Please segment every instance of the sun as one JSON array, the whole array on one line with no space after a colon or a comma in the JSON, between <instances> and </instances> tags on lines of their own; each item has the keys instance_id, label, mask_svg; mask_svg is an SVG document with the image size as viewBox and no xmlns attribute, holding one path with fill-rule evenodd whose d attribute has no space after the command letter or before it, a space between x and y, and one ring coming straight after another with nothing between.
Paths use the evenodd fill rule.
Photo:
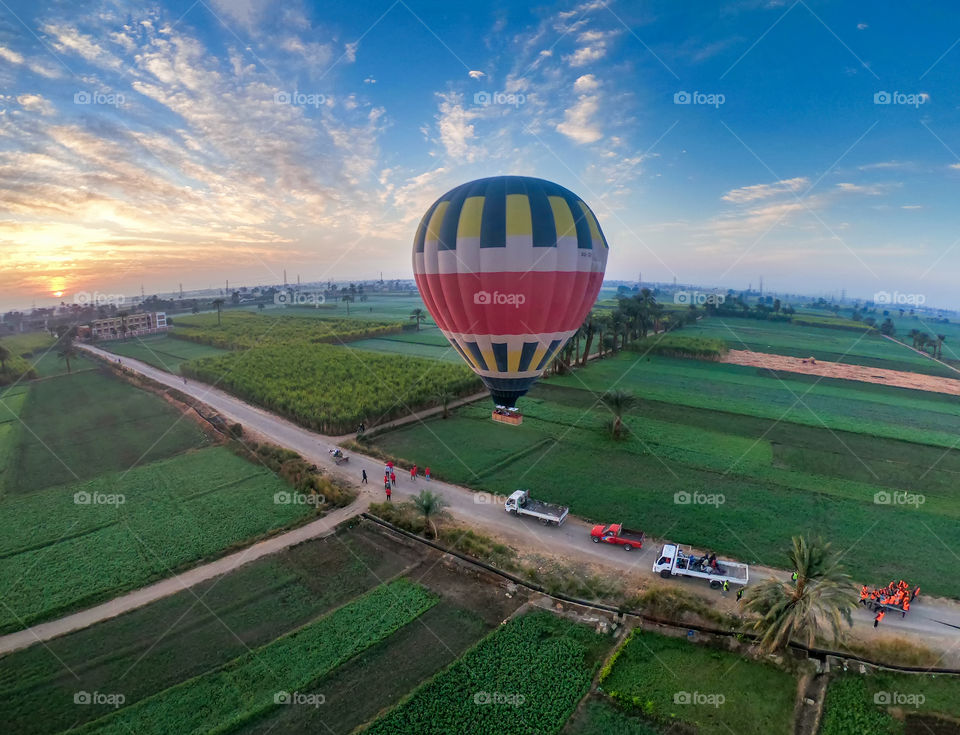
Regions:
<instances>
[{"instance_id":1,"label":"sun","mask_svg":"<svg viewBox=\"0 0 960 735\"><path fill-rule=\"evenodd\" d=\"M65 293L66 281L65 277L61 276L56 276L51 279L50 286L50 290L53 296L59 298Z\"/></svg>"}]
</instances>

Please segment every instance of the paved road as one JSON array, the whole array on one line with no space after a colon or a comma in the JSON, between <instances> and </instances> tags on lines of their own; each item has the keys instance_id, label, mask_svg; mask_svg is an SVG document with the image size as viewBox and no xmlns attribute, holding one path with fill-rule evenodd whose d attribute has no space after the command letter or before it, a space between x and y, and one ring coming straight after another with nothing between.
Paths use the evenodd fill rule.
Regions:
<instances>
[{"instance_id":1,"label":"paved road","mask_svg":"<svg viewBox=\"0 0 960 735\"><path fill-rule=\"evenodd\" d=\"M596 565L600 570L615 571L629 584L659 580L650 569L661 542L650 538L642 550L629 551L591 542L588 523L572 517L561 528L545 528L531 519L515 517L503 512L503 499L434 480L429 485L444 496L449 505L449 512L457 519L526 553L540 553L567 561ZM336 439L319 435L213 387L192 381L184 384L183 379L136 360L123 357L123 366L199 399L228 418L270 438L274 443L290 448L349 483L358 486L361 470L366 469L371 484L362 486L357 502L335 514L252 547L265 547L264 553L273 553L305 539L327 533L331 525L363 510L372 502L383 500L381 461L352 453L347 464L336 467L328 452ZM920 596L906 620L887 615L881 633L911 636L938 650L951 652L942 665L960 665L960 605L948 600L934 600ZM227 570L216 566L225 561L231 569L256 557L238 553L120 598L128 610ZM7 641L17 635L22 645L45 640L111 616L113 602L0 639L0 652L9 650ZM675 580L694 592L709 596L718 606L732 611L736 606L733 593L725 600L696 580ZM416 483L409 479L409 474L398 473L398 485L393 496L402 502L428 483L421 477ZM855 613L855 634L868 640L877 633L872 630L872 616L863 609ZM787 572L753 566L750 579L757 580L772 575L786 580ZM117 357L92 346L82 347L114 361ZM142 600L137 595L152 589L154 595Z\"/></svg>"}]
</instances>

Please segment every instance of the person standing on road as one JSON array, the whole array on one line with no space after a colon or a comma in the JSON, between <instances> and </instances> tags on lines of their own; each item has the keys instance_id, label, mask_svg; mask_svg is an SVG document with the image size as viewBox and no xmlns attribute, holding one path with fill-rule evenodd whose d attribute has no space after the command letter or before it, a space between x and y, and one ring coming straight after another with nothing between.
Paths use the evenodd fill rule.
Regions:
<instances>
[{"instance_id":1,"label":"person standing on road","mask_svg":"<svg viewBox=\"0 0 960 735\"><path fill-rule=\"evenodd\" d=\"M387 484L385 490L387 501L391 501L392 491L390 484Z\"/></svg>"},{"instance_id":2,"label":"person standing on road","mask_svg":"<svg viewBox=\"0 0 960 735\"><path fill-rule=\"evenodd\" d=\"M390 483L391 487L395 487L396 483L396 473L391 470L389 477L390 477Z\"/></svg>"},{"instance_id":3,"label":"person standing on road","mask_svg":"<svg viewBox=\"0 0 960 735\"><path fill-rule=\"evenodd\" d=\"M414 464L411 469L410 472L411 480L416 482L418 469L416 464Z\"/></svg>"},{"instance_id":4,"label":"person standing on road","mask_svg":"<svg viewBox=\"0 0 960 735\"><path fill-rule=\"evenodd\" d=\"M426 467L424 472L425 478L425 480L430 481L431 479L431 471L429 467ZM918 590L919 592L919 587Z\"/></svg>"},{"instance_id":5,"label":"person standing on road","mask_svg":"<svg viewBox=\"0 0 960 735\"><path fill-rule=\"evenodd\" d=\"M879 624L883 619L885 615L885 612L882 608L877 614L874 621L874 628L877 628Z\"/></svg>"},{"instance_id":6,"label":"person standing on road","mask_svg":"<svg viewBox=\"0 0 960 735\"><path fill-rule=\"evenodd\" d=\"M791 580L793 584L796 584L798 580L798 573L795 569L791 576Z\"/></svg>"},{"instance_id":7,"label":"person standing on road","mask_svg":"<svg viewBox=\"0 0 960 735\"><path fill-rule=\"evenodd\" d=\"M729 589L729 585L727 580L724 580L724 581L721 588L722 592L722 596L725 597Z\"/></svg>"},{"instance_id":8,"label":"person standing on road","mask_svg":"<svg viewBox=\"0 0 960 735\"><path fill-rule=\"evenodd\" d=\"M741 587L738 591L736 597L736 601L739 603L742 599L744 592L744 587Z\"/></svg>"},{"instance_id":9,"label":"person standing on road","mask_svg":"<svg viewBox=\"0 0 960 735\"><path fill-rule=\"evenodd\" d=\"M361 479L362 484L368 484L368 479L367 474L365 470L362 470L362 481Z\"/></svg>"}]
</instances>

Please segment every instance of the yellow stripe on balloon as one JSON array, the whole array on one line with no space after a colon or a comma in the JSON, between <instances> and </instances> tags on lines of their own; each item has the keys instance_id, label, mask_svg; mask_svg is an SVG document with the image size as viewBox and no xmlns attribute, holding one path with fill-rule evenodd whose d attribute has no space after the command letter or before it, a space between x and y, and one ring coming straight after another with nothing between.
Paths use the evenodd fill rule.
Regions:
<instances>
[{"instance_id":1,"label":"yellow stripe on balloon","mask_svg":"<svg viewBox=\"0 0 960 735\"><path fill-rule=\"evenodd\" d=\"M586 218L590 229L591 237L593 241L602 243L604 247L608 247L608 246L600 232L598 224L593 214L583 201L578 201L579 206Z\"/></svg>"},{"instance_id":2,"label":"yellow stripe on balloon","mask_svg":"<svg viewBox=\"0 0 960 735\"><path fill-rule=\"evenodd\" d=\"M439 240L439 234L441 225L445 214L449 206L449 201L443 201L438 204L434 211L427 228L426 241L435 241Z\"/></svg>"},{"instance_id":3,"label":"yellow stripe on balloon","mask_svg":"<svg viewBox=\"0 0 960 735\"><path fill-rule=\"evenodd\" d=\"M463 203L458 224L457 235L458 240L461 238L479 238L481 234L481 221L483 208L485 197L479 196L465 198Z\"/></svg>"},{"instance_id":4,"label":"yellow stripe on balloon","mask_svg":"<svg viewBox=\"0 0 960 735\"><path fill-rule=\"evenodd\" d=\"M558 238L568 236L576 237L576 229L574 219L569 207L563 197L553 196L548 197L552 209Z\"/></svg>"},{"instance_id":5,"label":"yellow stripe on balloon","mask_svg":"<svg viewBox=\"0 0 960 735\"><path fill-rule=\"evenodd\" d=\"M533 228L528 195L522 194L508 194L506 198L506 236L532 235Z\"/></svg>"},{"instance_id":6,"label":"yellow stripe on balloon","mask_svg":"<svg viewBox=\"0 0 960 735\"><path fill-rule=\"evenodd\" d=\"M518 372L522 350L522 344L518 347L514 348L508 347L508 361L507 368L508 372Z\"/></svg>"}]
</instances>

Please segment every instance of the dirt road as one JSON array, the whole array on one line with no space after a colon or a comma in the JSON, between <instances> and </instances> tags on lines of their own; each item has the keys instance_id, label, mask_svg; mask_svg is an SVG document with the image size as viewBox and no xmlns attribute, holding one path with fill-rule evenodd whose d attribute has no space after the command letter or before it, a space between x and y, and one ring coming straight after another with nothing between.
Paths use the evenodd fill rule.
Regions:
<instances>
[{"instance_id":1,"label":"dirt road","mask_svg":"<svg viewBox=\"0 0 960 735\"><path fill-rule=\"evenodd\" d=\"M452 517L525 553L552 556L569 562L589 564L623 578L628 584L659 583L651 568L661 541L649 538L643 549L630 552L603 544L592 544L589 534L590 524L572 517L560 528L544 527L531 519L514 517L504 512L503 499L434 480L428 486L444 495ZM383 462L349 452L349 463L336 467L328 452L336 440L310 431L208 385L189 381L130 358L122 358L123 366L197 398L228 417L290 449L361 489L358 501L328 517L251 547L269 554L309 538L327 533L332 524L364 510L370 503L382 501ZM263 555L245 555L245 550L91 609L0 638L0 653L63 634L118 614L119 601L124 601L122 611L135 608ZM936 600L920 596L905 620L888 614L880 634L906 635L936 650L949 653L940 666L960 664L960 604L947 600ZM670 580L713 600L717 605L732 611L736 606L732 592L726 600L696 580ZM422 477L415 483L401 472L394 495L397 501L407 499L428 484ZM872 630L872 615L860 609L854 615L856 636L866 640L878 633ZM773 575L785 580L788 573L756 566L750 568L752 582ZM115 361L115 356L90 345L82 348ZM365 468L371 484L359 485L360 475ZM136 597L150 589L150 595ZM226 568L216 566L226 562Z\"/></svg>"}]
</instances>

